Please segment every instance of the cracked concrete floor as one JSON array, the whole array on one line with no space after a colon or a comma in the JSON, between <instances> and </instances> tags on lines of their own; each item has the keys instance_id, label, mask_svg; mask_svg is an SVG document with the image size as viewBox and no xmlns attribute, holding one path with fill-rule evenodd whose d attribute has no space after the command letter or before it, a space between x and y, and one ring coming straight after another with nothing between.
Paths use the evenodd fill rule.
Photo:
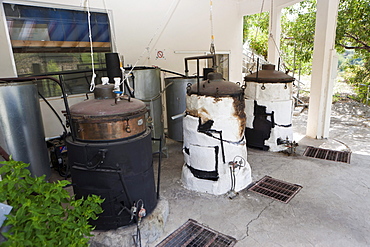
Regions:
<instances>
[{"instance_id":1,"label":"cracked concrete floor","mask_svg":"<svg viewBox=\"0 0 370 247\"><path fill-rule=\"evenodd\" d=\"M167 139L168 157L163 159L161 181L161 197L169 201L169 214L162 237L149 246L154 246L184 223L190 218L224 234L232 236L238 240L236 246L347 246L370 246L370 126L359 126L359 119L352 117L347 117L344 121L337 117L332 118L331 131L330 135L334 139L317 140L304 137L307 115L304 113L294 117L294 139L299 142L296 155L288 156L284 154L248 149L248 160L252 169L253 183L266 175L288 182L303 185L302 190L287 204L279 202L246 190L241 191L237 197L231 200L224 196L217 196L190 191L181 186L181 168L183 164L182 144L171 140ZM351 149L352 155L350 164L341 163L310 158L301 156L307 145L340 150Z\"/></svg>"}]
</instances>

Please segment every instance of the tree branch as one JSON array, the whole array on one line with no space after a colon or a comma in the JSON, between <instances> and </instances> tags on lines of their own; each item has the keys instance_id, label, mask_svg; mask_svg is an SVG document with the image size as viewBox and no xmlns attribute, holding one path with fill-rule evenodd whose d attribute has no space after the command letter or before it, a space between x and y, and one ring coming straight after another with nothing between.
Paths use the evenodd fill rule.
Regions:
<instances>
[{"instance_id":1,"label":"tree branch","mask_svg":"<svg viewBox=\"0 0 370 247\"><path fill-rule=\"evenodd\" d=\"M359 49L363 49L369 51L370 53L370 47L368 46L347 46L342 44L338 44L341 46L346 49L353 50Z\"/></svg>"},{"instance_id":2,"label":"tree branch","mask_svg":"<svg viewBox=\"0 0 370 247\"><path fill-rule=\"evenodd\" d=\"M345 48L348 49L363 49L370 50L370 46L365 42L361 40L357 37L355 37L355 36L351 34L346 32L344 35L345 37L350 38L354 40L358 43L363 45L364 46L360 46L357 48ZM344 47L343 44L342 46Z\"/></svg>"}]
</instances>

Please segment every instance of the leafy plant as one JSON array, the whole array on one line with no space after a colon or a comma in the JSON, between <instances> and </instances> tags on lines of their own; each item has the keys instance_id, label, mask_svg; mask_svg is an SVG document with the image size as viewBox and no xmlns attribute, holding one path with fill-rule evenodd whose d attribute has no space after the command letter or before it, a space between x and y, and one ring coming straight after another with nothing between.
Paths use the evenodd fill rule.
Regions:
<instances>
[{"instance_id":1,"label":"leafy plant","mask_svg":"<svg viewBox=\"0 0 370 247\"><path fill-rule=\"evenodd\" d=\"M97 215L103 211L100 205L104 200L95 195L88 196L86 199L76 199L70 196L64 188L70 183L65 180L52 183L45 182L45 175L38 177L31 176L30 172L27 168L29 164L17 161L11 160L0 164L5 164L0 168L0 172L2 179L0 182L0 202L6 202L13 207L4 224L11 227L8 232L2 234L8 239L1 246L87 246L93 227L88 222L89 219L97 219Z\"/></svg>"},{"instance_id":2,"label":"leafy plant","mask_svg":"<svg viewBox=\"0 0 370 247\"><path fill-rule=\"evenodd\" d=\"M343 54L343 60L340 61L340 69L346 72L346 79L356 88L358 99L363 102L367 101L368 94L367 87L369 83L370 45L370 36L368 33L370 26L370 7L369 0L340 0L338 12L335 47L337 51ZM316 15L316 0L305 0L291 6L284 8L282 12L281 25L281 39L280 50L282 60L287 69L294 70L304 74L311 74L311 69L313 52ZM265 13L253 15L244 18L244 40L248 40L252 48L262 55L267 54L267 44L269 15ZM255 32L256 27L259 27L259 32Z\"/></svg>"}]
</instances>

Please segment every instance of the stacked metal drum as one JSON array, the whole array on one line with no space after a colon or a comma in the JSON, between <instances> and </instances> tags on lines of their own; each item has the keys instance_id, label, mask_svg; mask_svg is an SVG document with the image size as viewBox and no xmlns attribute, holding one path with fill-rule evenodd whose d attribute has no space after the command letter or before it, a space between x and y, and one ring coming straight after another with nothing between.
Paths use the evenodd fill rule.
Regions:
<instances>
[{"instance_id":1,"label":"stacked metal drum","mask_svg":"<svg viewBox=\"0 0 370 247\"><path fill-rule=\"evenodd\" d=\"M292 119L293 107L293 84L294 78L280 71L275 71L275 65L269 64L263 64L261 70L246 76L244 80L246 84L245 94L246 116L246 137L248 147L258 148L258 149L274 151L281 151L287 149L287 144L292 143L293 139Z\"/></svg>"},{"instance_id":2,"label":"stacked metal drum","mask_svg":"<svg viewBox=\"0 0 370 247\"><path fill-rule=\"evenodd\" d=\"M183 141L183 120L182 116L186 109L186 90L188 85L191 85L197 82L197 77L169 77L165 79L165 84L167 88L166 93L167 118L168 132L168 137L176 141Z\"/></svg>"},{"instance_id":3,"label":"stacked metal drum","mask_svg":"<svg viewBox=\"0 0 370 247\"><path fill-rule=\"evenodd\" d=\"M166 150L164 134L164 122L162 102L161 83L161 75L160 68L156 67L146 67L143 66L139 67L135 67L131 72L129 77L129 81L130 85L133 90L134 97L141 100L145 102L148 110L147 115L148 119L147 124L151 129L153 138L162 140L161 147L163 153ZM153 153L159 152L159 148L160 144L159 141L153 141L152 146ZM133 68L128 67L125 71L129 71Z\"/></svg>"},{"instance_id":4,"label":"stacked metal drum","mask_svg":"<svg viewBox=\"0 0 370 247\"><path fill-rule=\"evenodd\" d=\"M31 164L28 168L33 176L37 176L46 175L47 179L51 175L51 171L49 161L42 119L36 81L30 82L19 80L19 82L13 82L10 79L0 83L0 145L8 154L12 155L12 159ZM2 160L0 155L0 161Z\"/></svg>"},{"instance_id":5,"label":"stacked metal drum","mask_svg":"<svg viewBox=\"0 0 370 247\"><path fill-rule=\"evenodd\" d=\"M94 93L95 98L71 106L70 113L72 136L67 138L68 155L75 195L79 197L84 197L90 194L96 194L106 199L102 205L104 211L99 217L97 221L91 222L99 229L104 230L113 229L133 223L132 209L138 201L142 201L148 214L153 211L157 203L153 170L151 132L146 126L146 120L145 115L147 111L146 105L142 101L125 96L115 97L112 84L96 86Z\"/></svg>"},{"instance_id":6,"label":"stacked metal drum","mask_svg":"<svg viewBox=\"0 0 370 247\"><path fill-rule=\"evenodd\" d=\"M192 190L218 195L230 192L231 194L241 190L246 187L251 183L251 172L250 167L247 161L247 152L244 134L245 130L245 106L243 90L237 84L223 80L221 73L208 73L208 79L195 84L188 88L186 99L186 115L183 120L184 138L183 148L185 163L182 172L182 180L185 187Z\"/></svg>"}]
</instances>

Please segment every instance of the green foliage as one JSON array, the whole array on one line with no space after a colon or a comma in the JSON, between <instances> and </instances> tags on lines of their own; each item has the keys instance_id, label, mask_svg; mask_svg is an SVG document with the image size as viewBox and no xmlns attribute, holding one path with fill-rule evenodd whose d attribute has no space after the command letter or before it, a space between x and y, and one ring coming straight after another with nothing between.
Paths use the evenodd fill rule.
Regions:
<instances>
[{"instance_id":1,"label":"green foliage","mask_svg":"<svg viewBox=\"0 0 370 247\"><path fill-rule=\"evenodd\" d=\"M56 72L61 71L61 70L58 65L54 60L49 60L47 63L47 72Z\"/></svg>"},{"instance_id":2,"label":"green foliage","mask_svg":"<svg viewBox=\"0 0 370 247\"><path fill-rule=\"evenodd\" d=\"M336 38L337 50L344 52L344 49L356 50L356 52L362 55L367 56L370 51L370 37L367 30L370 30L370 4L369 0L340 0L340 3L338 13L338 21Z\"/></svg>"},{"instance_id":3,"label":"green foliage","mask_svg":"<svg viewBox=\"0 0 370 247\"><path fill-rule=\"evenodd\" d=\"M368 85L369 81L370 47L370 36L367 31L370 30L370 0L340 0L337 23L336 40L336 50L344 55L340 57L340 69L347 72L347 80L357 88L358 95L360 100L364 101L366 97L366 86L361 86L361 84ZM312 61L316 15L316 0L306 0L284 9L283 8L281 23L281 47L280 47L282 59L286 67L290 70L300 70L302 74L310 74ZM253 31L252 27L259 27L261 35L268 36L268 15L266 14L256 17L249 17L245 20L244 29L250 29L244 32L244 40L253 40L252 36L250 35ZM258 44L250 45L259 53L265 55L267 52L267 38L263 39L260 37L254 39ZM250 24L246 25L251 18L253 19L252 25Z\"/></svg>"},{"instance_id":4,"label":"green foliage","mask_svg":"<svg viewBox=\"0 0 370 247\"><path fill-rule=\"evenodd\" d=\"M248 41L251 48L259 54L267 58L267 48L268 38L269 16L269 12L263 12L263 13L246 16L244 18L243 38L243 42Z\"/></svg>"},{"instance_id":5,"label":"green foliage","mask_svg":"<svg viewBox=\"0 0 370 247\"><path fill-rule=\"evenodd\" d=\"M363 64L353 64L349 65L346 69L346 74L345 79L351 84L355 87L357 95L356 100L357 100L363 103L370 103L369 97L370 97L369 93L370 81L370 60L367 60L367 62Z\"/></svg>"},{"instance_id":6,"label":"green foliage","mask_svg":"<svg viewBox=\"0 0 370 247\"><path fill-rule=\"evenodd\" d=\"M5 220L5 225L11 226L10 230L3 234L8 240L1 245L4 246L87 246L89 240L86 236L91 236L92 226L87 223L89 219L97 219L97 214L102 213L102 209L100 205L104 200L94 194L84 199L76 199L70 196L64 187L70 183L65 180L54 183L49 183L45 180L45 176L37 177L31 176L26 164L22 162L12 160L7 162L2 162L3 165L0 169L0 173L2 177L2 181L0 181L0 202L6 202L14 208Z\"/></svg>"},{"instance_id":7,"label":"green foliage","mask_svg":"<svg viewBox=\"0 0 370 247\"><path fill-rule=\"evenodd\" d=\"M281 48L282 58L289 70L296 70L301 69L302 74L310 74L312 61L314 36L316 15L316 0L307 0L284 9L283 11L281 25Z\"/></svg>"}]
</instances>

